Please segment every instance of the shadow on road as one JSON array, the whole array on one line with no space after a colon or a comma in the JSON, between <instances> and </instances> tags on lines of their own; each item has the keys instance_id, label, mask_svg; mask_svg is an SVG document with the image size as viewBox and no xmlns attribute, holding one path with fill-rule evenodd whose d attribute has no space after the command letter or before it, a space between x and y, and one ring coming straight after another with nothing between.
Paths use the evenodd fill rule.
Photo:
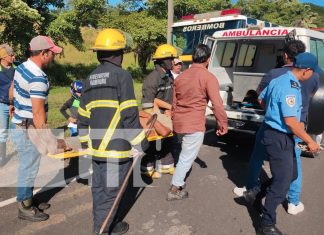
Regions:
<instances>
[{"instance_id":1,"label":"shadow on road","mask_svg":"<svg viewBox=\"0 0 324 235\"><path fill-rule=\"evenodd\" d=\"M252 135L240 133L230 133L220 138L216 136L213 131L205 136L204 145L219 147L224 154L220 157L224 168L227 171L228 177L234 184L239 187L243 187L246 181L249 161L250 155L253 149L254 140L254 136ZM257 210L251 205L246 202L243 197L238 197L233 200L238 204L246 207L253 224L254 228L258 227L260 220L260 216ZM262 168L261 174L261 178L267 176L266 172Z\"/></svg>"}]
</instances>

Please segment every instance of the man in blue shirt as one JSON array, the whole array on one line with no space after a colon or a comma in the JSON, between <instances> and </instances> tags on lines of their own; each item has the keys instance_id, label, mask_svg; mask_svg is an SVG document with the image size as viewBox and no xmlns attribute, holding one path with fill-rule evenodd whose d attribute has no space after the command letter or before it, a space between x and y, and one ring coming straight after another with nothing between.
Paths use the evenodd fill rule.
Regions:
<instances>
[{"instance_id":1,"label":"man in blue shirt","mask_svg":"<svg viewBox=\"0 0 324 235\"><path fill-rule=\"evenodd\" d=\"M37 130L46 128L48 106L47 102L48 98L49 84L47 76L43 71L54 59L55 55L60 53L62 49L54 44L52 40L45 36L37 36L30 41L29 46L29 59L17 67L14 77L14 89L13 93L14 101L14 112L12 120L12 132L11 134L14 146L18 154L19 162L17 186L18 218L35 222L43 221L48 219L49 215L41 211L47 209L50 205L44 203L40 206L36 207L33 201L33 189L35 180L39 169L41 154L31 140L30 136L27 132L27 129L32 127ZM43 141L40 138L39 142Z\"/></svg>"},{"instance_id":2,"label":"man in blue shirt","mask_svg":"<svg viewBox=\"0 0 324 235\"><path fill-rule=\"evenodd\" d=\"M292 69L283 75L271 81L269 85L263 90L259 97L260 104L266 107L266 111L264 123L263 132L260 137L266 153L266 156L269 160L272 177L272 181L267 190L265 204L262 210L261 224L256 234L265 235L278 235L283 234L275 227L276 221L276 209L279 204L283 202L286 197L290 184L297 176L296 161L294 147L295 143L294 139L294 135L300 138L307 144L309 151L314 152L319 151L320 147L305 131L303 126L300 122L301 110L302 106L301 89L300 81L305 81L311 78L314 72L320 71L317 62L317 58L310 53L305 52L296 56Z\"/></svg>"},{"instance_id":3,"label":"man in blue shirt","mask_svg":"<svg viewBox=\"0 0 324 235\"><path fill-rule=\"evenodd\" d=\"M256 137L254 150L250 159L248 171L248 178L246 186L242 188L235 187L234 192L239 196L243 196L250 202L254 201L254 199L259 190L258 180L263 162L265 159L265 151L263 145L260 144L260 136L263 131L263 125L259 130ZM283 50L284 53L283 58L285 65L281 68L272 69L264 76L258 87L257 92L260 93L267 87L272 80L282 75L291 70L295 56L300 53L305 52L305 46L303 42L299 40L293 40L285 43ZM288 213L295 214L302 212L304 210L304 206L300 201L300 197L302 182L302 172L300 156L301 152L300 147L295 147L296 155L298 178L290 185L290 189L288 195ZM310 99L316 92L319 86L319 75L315 72L312 77L305 81L301 81L302 103L301 120L302 124L307 122L308 110ZM243 191L248 190L247 193Z\"/></svg>"},{"instance_id":4,"label":"man in blue shirt","mask_svg":"<svg viewBox=\"0 0 324 235\"><path fill-rule=\"evenodd\" d=\"M15 58L13 50L8 44L2 44L0 47L0 167L4 165L7 161L6 156L6 144L8 136L9 118L9 114L10 106L12 106L12 100L9 99L9 89L13 80L14 72L14 68L13 63Z\"/></svg>"}]
</instances>

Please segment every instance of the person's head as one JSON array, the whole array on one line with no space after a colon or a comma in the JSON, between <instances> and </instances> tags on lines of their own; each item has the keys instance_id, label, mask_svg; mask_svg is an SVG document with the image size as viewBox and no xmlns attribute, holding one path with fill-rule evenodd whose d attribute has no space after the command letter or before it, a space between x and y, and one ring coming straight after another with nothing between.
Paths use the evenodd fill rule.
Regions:
<instances>
[{"instance_id":1,"label":"person's head","mask_svg":"<svg viewBox=\"0 0 324 235\"><path fill-rule=\"evenodd\" d=\"M28 54L29 58L37 64L41 68L47 67L54 59L56 55L61 53L62 52L62 48L55 45L52 39L46 36L45 36L40 35L35 37L30 41L28 50Z\"/></svg>"},{"instance_id":2,"label":"person's head","mask_svg":"<svg viewBox=\"0 0 324 235\"><path fill-rule=\"evenodd\" d=\"M295 57L299 54L305 52L306 48L305 44L302 41L298 40L292 40L287 42L286 42L282 50L284 54L283 55L284 63L286 64L293 63Z\"/></svg>"},{"instance_id":3,"label":"person's head","mask_svg":"<svg viewBox=\"0 0 324 235\"><path fill-rule=\"evenodd\" d=\"M173 61L173 65L172 70L174 73L179 74L181 73L183 63L182 60L178 59L180 58L175 58Z\"/></svg>"},{"instance_id":4,"label":"person's head","mask_svg":"<svg viewBox=\"0 0 324 235\"><path fill-rule=\"evenodd\" d=\"M293 72L298 80L303 81L307 80L312 77L313 73L315 72L319 73L322 71L321 70L318 65L317 58L312 54L308 52L304 52L297 55L294 59L292 72Z\"/></svg>"},{"instance_id":5,"label":"person's head","mask_svg":"<svg viewBox=\"0 0 324 235\"><path fill-rule=\"evenodd\" d=\"M82 90L83 86L82 82L80 81L73 81L70 86L70 91L73 97L78 99L81 95Z\"/></svg>"},{"instance_id":6,"label":"person's head","mask_svg":"<svg viewBox=\"0 0 324 235\"><path fill-rule=\"evenodd\" d=\"M11 47L7 44L4 44L0 45L0 62L3 66L7 67L11 67L15 59L14 51L13 51L12 47Z\"/></svg>"},{"instance_id":7,"label":"person's head","mask_svg":"<svg viewBox=\"0 0 324 235\"><path fill-rule=\"evenodd\" d=\"M211 50L208 46L203 44L199 44L194 50L192 56L193 63L204 64L206 66L208 65L211 54Z\"/></svg>"},{"instance_id":8,"label":"person's head","mask_svg":"<svg viewBox=\"0 0 324 235\"><path fill-rule=\"evenodd\" d=\"M102 62L105 61L110 61L118 65L121 65L123 58L124 50L126 47L126 38L122 32L116 29L110 28L100 31L96 39L95 44L91 49L97 52L97 57L98 61Z\"/></svg>"},{"instance_id":9,"label":"person's head","mask_svg":"<svg viewBox=\"0 0 324 235\"><path fill-rule=\"evenodd\" d=\"M172 69L173 63L173 59L178 56L178 54L176 48L171 45L167 44L163 44L159 46L158 46L154 54L152 60L153 58L155 64L159 64L163 69L167 71Z\"/></svg>"}]
</instances>

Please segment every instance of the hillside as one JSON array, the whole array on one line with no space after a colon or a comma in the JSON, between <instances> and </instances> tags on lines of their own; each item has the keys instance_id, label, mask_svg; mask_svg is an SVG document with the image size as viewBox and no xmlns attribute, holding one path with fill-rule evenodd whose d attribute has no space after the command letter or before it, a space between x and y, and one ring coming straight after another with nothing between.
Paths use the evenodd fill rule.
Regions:
<instances>
[{"instance_id":1,"label":"hillside","mask_svg":"<svg viewBox=\"0 0 324 235\"><path fill-rule=\"evenodd\" d=\"M318 13L318 16L316 21L314 22L316 23L318 28L323 27L324 27L324 7L318 6L311 3L306 3L310 5L312 10L317 13Z\"/></svg>"}]
</instances>

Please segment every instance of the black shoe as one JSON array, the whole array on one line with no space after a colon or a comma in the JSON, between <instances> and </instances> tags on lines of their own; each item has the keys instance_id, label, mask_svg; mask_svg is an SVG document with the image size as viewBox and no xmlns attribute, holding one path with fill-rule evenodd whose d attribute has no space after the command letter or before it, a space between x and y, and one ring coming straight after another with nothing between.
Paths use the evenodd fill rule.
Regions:
<instances>
[{"instance_id":1,"label":"black shoe","mask_svg":"<svg viewBox=\"0 0 324 235\"><path fill-rule=\"evenodd\" d=\"M251 205L253 205L256 199L256 197L258 193L257 191L252 190L248 190L243 192L243 196L247 203Z\"/></svg>"},{"instance_id":2,"label":"black shoe","mask_svg":"<svg viewBox=\"0 0 324 235\"><path fill-rule=\"evenodd\" d=\"M262 225L258 228L257 233L257 235L284 235L280 230L273 225Z\"/></svg>"},{"instance_id":3,"label":"black shoe","mask_svg":"<svg viewBox=\"0 0 324 235\"><path fill-rule=\"evenodd\" d=\"M18 214L18 218L23 220L27 220L33 222L38 222L47 220L49 217L49 215L45 213L40 211L37 207L32 206L29 208L19 208Z\"/></svg>"},{"instance_id":4,"label":"black shoe","mask_svg":"<svg viewBox=\"0 0 324 235\"><path fill-rule=\"evenodd\" d=\"M111 232L111 233L108 234L112 235L121 235L126 233L129 229L129 224L126 222L122 221L117 223L116 223Z\"/></svg>"}]
</instances>

